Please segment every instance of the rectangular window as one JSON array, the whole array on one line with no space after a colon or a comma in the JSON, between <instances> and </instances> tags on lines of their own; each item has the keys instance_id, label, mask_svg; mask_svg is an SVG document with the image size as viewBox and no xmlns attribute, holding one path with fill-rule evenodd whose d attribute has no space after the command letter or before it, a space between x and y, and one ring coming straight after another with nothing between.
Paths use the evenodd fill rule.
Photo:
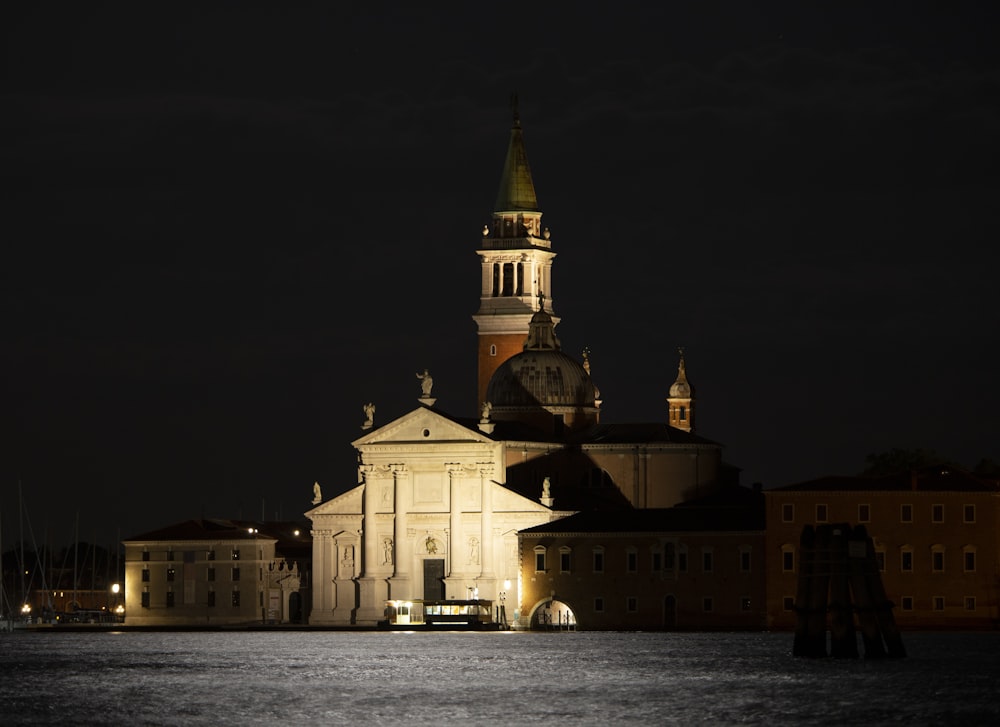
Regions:
<instances>
[{"instance_id":1,"label":"rectangular window","mask_svg":"<svg viewBox=\"0 0 1000 727\"><path fill-rule=\"evenodd\" d=\"M794 521L794 504L790 503L784 503L781 508L782 518L783 522L789 523Z\"/></svg>"},{"instance_id":2,"label":"rectangular window","mask_svg":"<svg viewBox=\"0 0 1000 727\"><path fill-rule=\"evenodd\" d=\"M141 594L141 608L150 608L150 593L147 591L143 591Z\"/></svg>"},{"instance_id":3,"label":"rectangular window","mask_svg":"<svg viewBox=\"0 0 1000 727\"><path fill-rule=\"evenodd\" d=\"M944 506L941 504L933 504L932 507L932 523L944 523Z\"/></svg>"},{"instance_id":4,"label":"rectangular window","mask_svg":"<svg viewBox=\"0 0 1000 727\"><path fill-rule=\"evenodd\" d=\"M783 599L783 610L789 612L794 610L794 598L790 596L784 596Z\"/></svg>"},{"instance_id":5,"label":"rectangular window","mask_svg":"<svg viewBox=\"0 0 1000 727\"><path fill-rule=\"evenodd\" d=\"M751 609L751 599L745 596L740 598L740 607L741 611L745 612L749 612Z\"/></svg>"},{"instance_id":6,"label":"rectangular window","mask_svg":"<svg viewBox=\"0 0 1000 727\"><path fill-rule=\"evenodd\" d=\"M903 611L913 611L913 598L910 596L905 596L901 598L901 607Z\"/></svg>"},{"instance_id":7,"label":"rectangular window","mask_svg":"<svg viewBox=\"0 0 1000 727\"><path fill-rule=\"evenodd\" d=\"M967 504L963 506L963 521L966 523L974 523L976 520L976 506L973 504Z\"/></svg>"},{"instance_id":8,"label":"rectangular window","mask_svg":"<svg viewBox=\"0 0 1000 727\"><path fill-rule=\"evenodd\" d=\"M937 596L932 599L933 603L933 610L938 611L943 611L945 608L945 601L944 597Z\"/></svg>"},{"instance_id":9,"label":"rectangular window","mask_svg":"<svg viewBox=\"0 0 1000 727\"><path fill-rule=\"evenodd\" d=\"M208 567L207 572L207 581L212 582L216 581L216 571L215 567Z\"/></svg>"},{"instance_id":10,"label":"rectangular window","mask_svg":"<svg viewBox=\"0 0 1000 727\"><path fill-rule=\"evenodd\" d=\"M570 552L564 552L560 554L560 571L563 573L570 573Z\"/></svg>"},{"instance_id":11,"label":"rectangular window","mask_svg":"<svg viewBox=\"0 0 1000 727\"><path fill-rule=\"evenodd\" d=\"M713 551L706 551L702 553L703 557L703 573L709 573L713 572Z\"/></svg>"},{"instance_id":12,"label":"rectangular window","mask_svg":"<svg viewBox=\"0 0 1000 727\"><path fill-rule=\"evenodd\" d=\"M900 518L902 523L913 523L913 510L911 504L902 504L900 507Z\"/></svg>"},{"instance_id":13,"label":"rectangular window","mask_svg":"<svg viewBox=\"0 0 1000 727\"><path fill-rule=\"evenodd\" d=\"M210 549L207 553L207 560L212 561L216 560L215 551Z\"/></svg>"},{"instance_id":14,"label":"rectangular window","mask_svg":"<svg viewBox=\"0 0 1000 727\"><path fill-rule=\"evenodd\" d=\"M658 572L662 570L662 554L659 550L652 552L652 572Z\"/></svg>"},{"instance_id":15,"label":"rectangular window","mask_svg":"<svg viewBox=\"0 0 1000 727\"><path fill-rule=\"evenodd\" d=\"M166 607L174 607L174 591L167 591L166 596Z\"/></svg>"},{"instance_id":16,"label":"rectangular window","mask_svg":"<svg viewBox=\"0 0 1000 727\"><path fill-rule=\"evenodd\" d=\"M142 575L141 580L146 583L150 582L150 571L147 567L142 570Z\"/></svg>"},{"instance_id":17,"label":"rectangular window","mask_svg":"<svg viewBox=\"0 0 1000 727\"><path fill-rule=\"evenodd\" d=\"M688 568L687 555L687 551L682 551L677 553L678 571L686 574Z\"/></svg>"},{"instance_id":18,"label":"rectangular window","mask_svg":"<svg viewBox=\"0 0 1000 727\"><path fill-rule=\"evenodd\" d=\"M215 607L216 603L215 591L209 591L207 595L207 607Z\"/></svg>"},{"instance_id":19,"label":"rectangular window","mask_svg":"<svg viewBox=\"0 0 1000 727\"><path fill-rule=\"evenodd\" d=\"M974 572L976 569L976 551L966 551L964 554L964 568L965 572Z\"/></svg>"},{"instance_id":20,"label":"rectangular window","mask_svg":"<svg viewBox=\"0 0 1000 727\"><path fill-rule=\"evenodd\" d=\"M670 572L674 570L676 558L676 548L674 543L667 543L665 547L664 570Z\"/></svg>"},{"instance_id":21,"label":"rectangular window","mask_svg":"<svg viewBox=\"0 0 1000 727\"><path fill-rule=\"evenodd\" d=\"M976 611L976 597L965 597L964 601L965 603L965 611Z\"/></svg>"},{"instance_id":22,"label":"rectangular window","mask_svg":"<svg viewBox=\"0 0 1000 727\"><path fill-rule=\"evenodd\" d=\"M912 572L913 568L913 553L910 551L901 551L901 570L904 572Z\"/></svg>"},{"instance_id":23,"label":"rectangular window","mask_svg":"<svg viewBox=\"0 0 1000 727\"><path fill-rule=\"evenodd\" d=\"M632 573L637 572L637 553L633 552L628 552L626 555L626 568L627 572Z\"/></svg>"},{"instance_id":24,"label":"rectangular window","mask_svg":"<svg viewBox=\"0 0 1000 727\"><path fill-rule=\"evenodd\" d=\"M943 572L944 568L944 552L940 550L937 550L932 552L932 568L934 572Z\"/></svg>"},{"instance_id":25,"label":"rectangular window","mask_svg":"<svg viewBox=\"0 0 1000 727\"><path fill-rule=\"evenodd\" d=\"M740 571L746 573L751 571L751 551L747 550L740 551Z\"/></svg>"},{"instance_id":26,"label":"rectangular window","mask_svg":"<svg viewBox=\"0 0 1000 727\"><path fill-rule=\"evenodd\" d=\"M150 559L150 553L147 551L143 551L142 554L142 561L147 563Z\"/></svg>"},{"instance_id":27,"label":"rectangular window","mask_svg":"<svg viewBox=\"0 0 1000 727\"><path fill-rule=\"evenodd\" d=\"M239 560L240 558L240 552L239 548L233 548L231 554L231 559L234 560Z\"/></svg>"},{"instance_id":28,"label":"rectangular window","mask_svg":"<svg viewBox=\"0 0 1000 727\"><path fill-rule=\"evenodd\" d=\"M535 568L536 572L544 572L546 569L546 554L543 552L535 552Z\"/></svg>"},{"instance_id":29,"label":"rectangular window","mask_svg":"<svg viewBox=\"0 0 1000 727\"><path fill-rule=\"evenodd\" d=\"M176 573L175 569L173 567L169 567L166 571L166 580L169 582L174 582Z\"/></svg>"},{"instance_id":30,"label":"rectangular window","mask_svg":"<svg viewBox=\"0 0 1000 727\"><path fill-rule=\"evenodd\" d=\"M881 573L885 571L885 551L876 551L875 556L878 569Z\"/></svg>"},{"instance_id":31,"label":"rectangular window","mask_svg":"<svg viewBox=\"0 0 1000 727\"><path fill-rule=\"evenodd\" d=\"M816 504L816 521L819 523L823 523L827 522L828 516L828 509L826 504Z\"/></svg>"},{"instance_id":32,"label":"rectangular window","mask_svg":"<svg viewBox=\"0 0 1000 727\"><path fill-rule=\"evenodd\" d=\"M234 590L232 593L232 597L231 602L233 607L240 607L240 591Z\"/></svg>"},{"instance_id":33,"label":"rectangular window","mask_svg":"<svg viewBox=\"0 0 1000 727\"><path fill-rule=\"evenodd\" d=\"M240 567L232 567L231 572L231 580L235 582L240 580Z\"/></svg>"},{"instance_id":34,"label":"rectangular window","mask_svg":"<svg viewBox=\"0 0 1000 727\"><path fill-rule=\"evenodd\" d=\"M173 561L174 559L174 554L172 550L168 550L167 553L167 560L169 561Z\"/></svg>"},{"instance_id":35,"label":"rectangular window","mask_svg":"<svg viewBox=\"0 0 1000 727\"><path fill-rule=\"evenodd\" d=\"M637 598L633 596L629 596L626 600L626 608L627 612L631 613L635 613L638 609L637 602Z\"/></svg>"},{"instance_id":36,"label":"rectangular window","mask_svg":"<svg viewBox=\"0 0 1000 727\"><path fill-rule=\"evenodd\" d=\"M600 613L604 611L604 599L601 597L594 597L594 611Z\"/></svg>"},{"instance_id":37,"label":"rectangular window","mask_svg":"<svg viewBox=\"0 0 1000 727\"><path fill-rule=\"evenodd\" d=\"M593 556L593 571L596 573L604 573L604 555L603 551L594 551Z\"/></svg>"},{"instance_id":38,"label":"rectangular window","mask_svg":"<svg viewBox=\"0 0 1000 727\"><path fill-rule=\"evenodd\" d=\"M870 504L858 504L858 523L870 523Z\"/></svg>"},{"instance_id":39,"label":"rectangular window","mask_svg":"<svg viewBox=\"0 0 1000 727\"><path fill-rule=\"evenodd\" d=\"M783 551L782 556L782 570L785 572L794 572L794 551Z\"/></svg>"},{"instance_id":40,"label":"rectangular window","mask_svg":"<svg viewBox=\"0 0 1000 727\"><path fill-rule=\"evenodd\" d=\"M713 612L713 597L703 597L703 612Z\"/></svg>"}]
</instances>

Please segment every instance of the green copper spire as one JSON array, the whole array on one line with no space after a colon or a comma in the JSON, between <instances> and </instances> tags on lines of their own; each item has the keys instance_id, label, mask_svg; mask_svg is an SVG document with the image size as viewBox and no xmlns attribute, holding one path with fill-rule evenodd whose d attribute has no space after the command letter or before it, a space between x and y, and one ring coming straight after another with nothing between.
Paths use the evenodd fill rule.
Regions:
<instances>
[{"instance_id":1,"label":"green copper spire","mask_svg":"<svg viewBox=\"0 0 1000 727\"><path fill-rule=\"evenodd\" d=\"M494 212L517 211L538 211L538 206L524 143L517 105L517 98L515 93L512 98L513 122L508 150L501 179Z\"/></svg>"}]
</instances>

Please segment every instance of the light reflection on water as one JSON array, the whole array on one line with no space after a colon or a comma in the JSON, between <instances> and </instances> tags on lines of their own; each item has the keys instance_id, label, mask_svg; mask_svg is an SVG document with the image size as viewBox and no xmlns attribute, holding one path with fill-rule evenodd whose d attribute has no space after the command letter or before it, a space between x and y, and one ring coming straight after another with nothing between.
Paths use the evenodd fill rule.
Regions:
<instances>
[{"instance_id":1,"label":"light reflection on water","mask_svg":"<svg viewBox=\"0 0 1000 727\"><path fill-rule=\"evenodd\" d=\"M938 724L1000 725L995 683L1000 673L1000 633L903 635L909 657L894 661L808 660L791 657L792 634L544 633L443 633L276 631L272 632L34 633L0 634L0 723L7 725L54 723L73 724L330 724L338 722L437 724L498 722L511 725L560 721L571 725L640 724Z\"/></svg>"}]
</instances>

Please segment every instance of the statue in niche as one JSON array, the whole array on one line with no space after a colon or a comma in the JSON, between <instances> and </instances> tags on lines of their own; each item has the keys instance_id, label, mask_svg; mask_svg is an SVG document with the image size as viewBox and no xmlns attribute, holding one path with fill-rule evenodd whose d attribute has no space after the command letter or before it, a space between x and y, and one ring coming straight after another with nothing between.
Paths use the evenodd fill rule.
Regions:
<instances>
[{"instance_id":1,"label":"statue in niche","mask_svg":"<svg viewBox=\"0 0 1000 727\"><path fill-rule=\"evenodd\" d=\"M318 504L322 501L322 497L321 488L318 482L314 482L313 489L313 495L312 504Z\"/></svg>"},{"instance_id":2,"label":"statue in niche","mask_svg":"<svg viewBox=\"0 0 1000 727\"><path fill-rule=\"evenodd\" d=\"M393 543L392 539L387 537L383 539L383 559L382 561L383 565L391 565L393 562Z\"/></svg>"},{"instance_id":3,"label":"statue in niche","mask_svg":"<svg viewBox=\"0 0 1000 727\"><path fill-rule=\"evenodd\" d=\"M543 480L542 487L542 497L547 498L551 497L551 484L550 479L547 475Z\"/></svg>"},{"instance_id":4,"label":"statue in niche","mask_svg":"<svg viewBox=\"0 0 1000 727\"><path fill-rule=\"evenodd\" d=\"M352 565L354 560L353 555L353 546L345 546L343 549L343 563L346 565Z\"/></svg>"},{"instance_id":5,"label":"statue in niche","mask_svg":"<svg viewBox=\"0 0 1000 727\"><path fill-rule=\"evenodd\" d=\"M371 427L373 424L373 420L375 411L375 407L373 403L369 402L363 406L364 413L366 418L364 424L365 427Z\"/></svg>"},{"instance_id":6,"label":"statue in niche","mask_svg":"<svg viewBox=\"0 0 1000 727\"><path fill-rule=\"evenodd\" d=\"M482 409L481 422L488 422L490 417L491 411L493 407L492 402L483 402Z\"/></svg>"},{"instance_id":7,"label":"statue in niche","mask_svg":"<svg viewBox=\"0 0 1000 727\"><path fill-rule=\"evenodd\" d=\"M474 565L479 565L479 540L475 537L471 537L469 540L469 564Z\"/></svg>"},{"instance_id":8,"label":"statue in niche","mask_svg":"<svg viewBox=\"0 0 1000 727\"><path fill-rule=\"evenodd\" d=\"M428 554L435 554L438 552L438 548L436 540L432 536L428 536L425 540L425 549Z\"/></svg>"},{"instance_id":9,"label":"statue in niche","mask_svg":"<svg viewBox=\"0 0 1000 727\"><path fill-rule=\"evenodd\" d=\"M433 379L430 375L428 369L425 368L423 374L417 373L416 376L421 382L422 398L430 398L433 385Z\"/></svg>"},{"instance_id":10,"label":"statue in niche","mask_svg":"<svg viewBox=\"0 0 1000 727\"><path fill-rule=\"evenodd\" d=\"M382 504L387 505L391 503L391 497L392 493L390 487L382 487Z\"/></svg>"}]
</instances>

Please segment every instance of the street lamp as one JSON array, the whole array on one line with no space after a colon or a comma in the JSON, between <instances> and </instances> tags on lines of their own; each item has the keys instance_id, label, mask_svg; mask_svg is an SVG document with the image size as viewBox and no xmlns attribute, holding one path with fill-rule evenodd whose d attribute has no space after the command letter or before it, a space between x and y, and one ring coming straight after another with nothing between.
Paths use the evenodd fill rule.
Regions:
<instances>
[{"instance_id":1,"label":"street lamp","mask_svg":"<svg viewBox=\"0 0 1000 727\"><path fill-rule=\"evenodd\" d=\"M121 620L121 618L124 613L124 607L120 604L119 597L121 590L120 584L116 582L112 584L111 591L114 597L113 599L114 605L113 611L116 616L116 620Z\"/></svg>"}]
</instances>

